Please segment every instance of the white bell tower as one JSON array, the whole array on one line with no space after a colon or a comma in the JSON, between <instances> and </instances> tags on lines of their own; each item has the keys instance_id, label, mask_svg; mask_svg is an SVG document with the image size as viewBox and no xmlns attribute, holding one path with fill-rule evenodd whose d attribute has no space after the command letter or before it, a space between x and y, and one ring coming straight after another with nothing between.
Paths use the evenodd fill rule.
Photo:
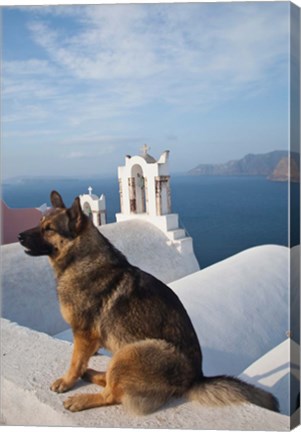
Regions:
<instances>
[{"instance_id":1,"label":"white bell tower","mask_svg":"<svg viewBox=\"0 0 301 432\"><path fill-rule=\"evenodd\" d=\"M142 215L146 215L154 217L169 214L171 211L170 188L170 179L168 165L169 150L163 153L158 161L148 154L148 148L145 144L142 149L142 155L132 157L127 155L125 166L118 168L118 173L120 189L121 213L125 216Z\"/></svg>"},{"instance_id":2,"label":"white bell tower","mask_svg":"<svg viewBox=\"0 0 301 432\"><path fill-rule=\"evenodd\" d=\"M180 251L193 251L192 242L191 237L187 237L184 229L179 228L179 221L178 214L171 213L171 202L170 179L168 162L169 158L169 151L164 151L157 161L148 153L149 147L145 144L141 150L141 155L132 156L126 156L125 161L125 165L118 167L119 188L120 198L121 212L115 215L117 222L135 219L144 220L154 224L166 234L171 241L176 244Z\"/></svg>"},{"instance_id":3,"label":"white bell tower","mask_svg":"<svg viewBox=\"0 0 301 432\"><path fill-rule=\"evenodd\" d=\"M99 197L91 192L94 191L90 185L88 188L88 194L83 194L79 196L81 206L83 211L93 222L96 227L106 224L106 202L105 197L103 194Z\"/></svg>"}]
</instances>

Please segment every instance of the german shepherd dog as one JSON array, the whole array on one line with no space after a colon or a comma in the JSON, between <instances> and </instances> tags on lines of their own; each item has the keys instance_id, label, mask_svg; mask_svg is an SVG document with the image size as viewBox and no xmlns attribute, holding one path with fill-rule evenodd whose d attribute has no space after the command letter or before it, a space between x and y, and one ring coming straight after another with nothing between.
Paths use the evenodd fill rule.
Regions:
<instances>
[{"instance_id":1,"label":"german shepherd dog","mask_svg":"<svg viewBox=\"0 0 301 432\"><path fill-rule=\"evenodd\" d=\"M196 400L203 404L214 405L235 404L249 402L271 410L278 411L278 401L273 395L233 377L224 376L204 377L202 370L202 355L197 336L186 310L174 292L158 279L129 263L124 255L105 238L82 211L78 196L70 208L66 208L60 194L53 190L51 194L52 208L42 218L38 227L19 233L19 240L28 255L35 256L48 255L57 279L57 290L62 316L73 330L74 346L70 367L64 375L53 382L50 390L60 393L71 389L80 377L105 388L97 394L77 394L65 400L64 407L72 412L91 408L122 403L131 411L137 414L147 414L159 409L169 398L183 396L190 400ZM88 368L89 358L102 346L114 355L106 372L99 372Z\"/></svg>"}]
</instances>

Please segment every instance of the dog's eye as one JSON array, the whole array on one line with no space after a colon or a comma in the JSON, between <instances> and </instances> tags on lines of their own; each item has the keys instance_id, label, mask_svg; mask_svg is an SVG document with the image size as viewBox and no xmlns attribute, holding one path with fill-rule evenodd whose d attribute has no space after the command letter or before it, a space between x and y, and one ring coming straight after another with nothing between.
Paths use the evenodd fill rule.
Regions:
<instances>
[{"instance_id":1,"label":"dog's eye","mask_svg":"<svg viewBox=\"0 0 301 432\"><path fill-rule=\"evenodd\" d=\"M44 231L49 231L47 232L51 231L54 231L50 224L48 224L44 227Z\"/></svg>"}]
</instances>

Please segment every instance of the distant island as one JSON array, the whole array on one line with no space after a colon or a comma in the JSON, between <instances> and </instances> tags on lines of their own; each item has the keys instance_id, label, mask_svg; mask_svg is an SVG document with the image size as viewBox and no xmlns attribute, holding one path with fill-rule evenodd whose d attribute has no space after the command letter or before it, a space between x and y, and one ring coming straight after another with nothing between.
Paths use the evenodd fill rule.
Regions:
<instances>
[{"instance_id":1,"label":"distant island","mask_svg":"<svg viewBox=\"0 0 301 432\"><path fill-rule=\"evenodd\" d=\"M221 164L200 164L188 172L189 175L206 176L263 176L272 181L285 181L300 182L300 165L299 154L291 152L278 150L280 151L274 151L264 154L249 154L241 159L228 161L227 163ZM289 172L289 164L290 166L290 175Z\"/></svg>"}]
</instances>

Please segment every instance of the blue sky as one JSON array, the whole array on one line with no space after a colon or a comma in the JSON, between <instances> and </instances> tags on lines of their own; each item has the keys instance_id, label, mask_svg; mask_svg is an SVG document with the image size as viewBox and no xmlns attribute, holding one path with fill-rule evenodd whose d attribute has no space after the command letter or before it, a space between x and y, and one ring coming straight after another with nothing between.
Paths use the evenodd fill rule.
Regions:
<instances>
[{"instance_id":1,"label":"blue sky","mask_svg":"<svg viewBox=\"0 0 301 432\"><path fill-rule=\"evenodd\" d=\"M119 5L2 8L3 33L2 46L2 161L4 178L22 175L116 175L118 165L123 164L125 155L138 153L143 144L147 143L151 148L150 153L157 158L166 148L171 151L171 172L187 171L200 163L218 163L240 158L249 153L262 153L277 149L286 149L288 144L288 114L289 2L248 3L125 4Z\"/></svg>"}]
</instances>

